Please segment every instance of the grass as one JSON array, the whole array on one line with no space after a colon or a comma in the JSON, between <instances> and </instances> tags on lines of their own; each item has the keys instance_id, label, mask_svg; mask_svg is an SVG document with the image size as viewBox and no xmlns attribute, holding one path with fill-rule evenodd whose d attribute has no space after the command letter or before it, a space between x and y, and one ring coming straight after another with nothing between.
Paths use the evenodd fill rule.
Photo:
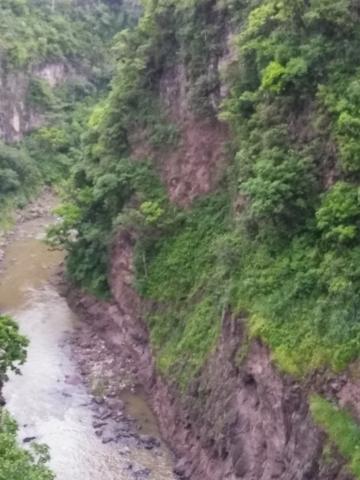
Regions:
<instances>
[{"instance_id":1,"label":"grass","mask_svg":"<svg viewBox=\"0 0 360 480\"><path fill-rule=\"evenodd\" d=\"M360 479L360 427L351 416L351 415L320 396L315 395L310 398L310 408L315 421L327 434L330 440L336 447L342 456L346 459L349 469L356 479Z\"/></svg>"},{"instance_id":2,"label":"grass","mask_svg":"<svg viewBox=\"0 0 360 480\"><path fill-rule=\"evenodd\" d=\"M171 377L184 389L199 370L215 344L220 330L221 313L223 308L222 294L215 283L212 275L215 259L212 244L218 234L224 230L226 222L226 202L223 195L215 195L202 201L177 224L171 233L167 232L160 238L154 238L151 243L147 237L146 243L138 245L137 260L137 283L140 293L145 297L156 301L157 305L148 312L146 316L150 331L152 345L157 357L157 363L161 371Z\"/></svg>"}]
</instances>

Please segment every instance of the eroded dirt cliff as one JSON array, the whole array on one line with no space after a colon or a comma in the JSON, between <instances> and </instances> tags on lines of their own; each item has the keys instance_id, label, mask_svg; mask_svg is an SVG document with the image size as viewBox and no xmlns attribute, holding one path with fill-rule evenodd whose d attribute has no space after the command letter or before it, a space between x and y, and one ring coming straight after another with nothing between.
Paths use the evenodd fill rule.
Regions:
<instances>
[{"instance_id":1,"label":"eroded dirt cliff","mask_svg":"<svg viewBox=\"0 0 360 480\"><path fill-rule=\"evenodd\" d=\"M347 471L342 460L336 453L332 451L331 461L325 461L323 455L326 444L325 435L315 426L310 413L307 397L310 386L301 385L288 376L281 375L273 365L268 350L258 340L249 344L244 334L244 318L235 318L229 313L225 313L222 322L222 332L216 348L188 393L184 396L158 374L149 342L148 333L141 317L142 304L133 287L133 253L134 239L129 232L122 232L113 244L110 278L112 292L114 299L112 303L101 302L92 297L73 290L69 294L70 303L86 322L99 332L114 353L114 359L132 359L133 371L139 383L145 387L157 418L164 438L174 450L178 459L176 471L182 478L196 480L217 480L242 478L246 480L266 480L270 479L293 480L349 480L353 477ZM323 383L321 389L330 390Z\"/></svg>"},{"instance_id":2,"label":"eroded dirt cliff","mask_svg":"<svg viewBox=\"0 0 360 480\"><path fill-rule=\"evenodd\" d=\"M311 389L317 389L330 395L334 395L356 405L356 390L345 378L313 378L306 384L300 384L289 376L281 374L272 363L269 351L259 340L249 343L244 332L245 318L234 318L230 312L224 312L221 335L218 344L201 373L193 383L189 393L184 396L158 374L152 353L147 329L142 320L142 310L148 307L142 303L133 286L134 280L133 253L135 238L131 232L121 232L113 243L111 258L110 282L113 299L111 303L101 302L88 295L72 290L69 296L71 305L81 313L82 318L101 334L114 353L114 359L132 359L133 372L139 383L145 387L160 424L163 436L176 453L178 460L176 471L181 477L196 480L217 480L242 478L246 480L290 479L349 480L353 478L347 471L341 458L333 450L330 461L324 461L324 451L327 447L326 437L313 422L308 403L308 394Z\"/></svg>"}]
</instances>

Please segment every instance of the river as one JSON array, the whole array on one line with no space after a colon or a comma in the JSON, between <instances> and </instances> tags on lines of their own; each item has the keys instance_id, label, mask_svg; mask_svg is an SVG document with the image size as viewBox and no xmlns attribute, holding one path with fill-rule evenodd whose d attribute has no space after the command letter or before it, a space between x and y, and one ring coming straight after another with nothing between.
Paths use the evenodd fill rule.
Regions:
<instances>
[{"instance_id":1,"label":"river","mask_svg":"<svg viewBox=\"0 0 360 480\"><path fill-rule=\"evenodd\" d=\"M69 382L68 378L78 378L78 367L71 354L71 348L65 339L70 337L77 327L79 321L50 282L50 278L63 259L62 252L49 249L42 240L46 226L53 220L49 215L24 222L16 228L16 233L6 249L3 270L0 279L0 311L11 314L17 321L21 330L30 340L26 362L21 368L22 375L12 374L4 389L7 408L19 424L19 441L32 438L49 446L51 455L50 466L55 473L57 480L129 480L135 479L164 480L173 480L171 453L162 444L159 448L148 450L132 444L124 450L114 440L106 443L97 435L94 426L93 398L83 382ZM140 430L144 424L159 436L154 419L142 396L127 394L128 407Z\"/></svg>"}]
</instances>

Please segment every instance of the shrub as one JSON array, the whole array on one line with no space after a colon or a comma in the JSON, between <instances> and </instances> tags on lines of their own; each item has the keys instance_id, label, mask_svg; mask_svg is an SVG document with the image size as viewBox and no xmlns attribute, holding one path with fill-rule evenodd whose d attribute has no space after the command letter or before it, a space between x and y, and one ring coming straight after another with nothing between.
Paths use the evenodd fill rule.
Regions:
<instances>
[{"instance_id":1,"label":"shrub","mask_svg":"<svg viewBox=\"0 0 360 480\"><path fill-rule=\"evenodd\" d=\"M0 479L23 480L55 480L55 475L45 466L49 459L48 449L45 445L33 444L29 450L21 449L18 444L17 435L17 428L16 424L5 411L0 410L0 455L1 459L0 468Z\"/></svg>"},{"instance_id":2,"label":"shrub","mask_svg":"<svg viewBox=\"0 0 360 480\"><path fill-rule=\"evenodd\" d=\"M322 427L327 434L331 442L336 446L340 453L347 461L350 470L356 479L360 479L360 427L349 413L339 408L330 402L319 396L313 395L310 400L310 404L311 412L317 424Z\"/></svg>"},{"instance_id":3,"label":"shrub","mask_svg":"<svg viewBox=\"0 0 360 480\"><path fill-rule=\"evenodd\" d=\"M359 188L339 180L324 196L322 204L316 214L318 228L321 230L325 239L336 243L347 243L353 241L358 237L360 224L360 209Z\"/></svg>"}]
</instances>

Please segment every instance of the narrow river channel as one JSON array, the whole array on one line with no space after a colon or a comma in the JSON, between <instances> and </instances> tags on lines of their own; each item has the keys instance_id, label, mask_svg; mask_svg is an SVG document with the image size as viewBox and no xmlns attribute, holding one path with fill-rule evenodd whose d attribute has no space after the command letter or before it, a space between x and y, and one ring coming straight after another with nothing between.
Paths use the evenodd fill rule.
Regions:
<instances>
[{"instance_id":1,"label":"narrow river channel","mask_svg":"<svg viewBox=\"0 0 360 480\"><path fill-rule=\"evenodd\" d=\"M21 367L22 375L12 375L4 390L7 407L19 424L19 441L32 438L49 446L51 457L50 465L56 475L57 480L125 480L130 479L173 480L171 455L164 446L151 451L133 446L124 452L116 442L105 443L95 434L91 397L83 382L68 382L68 378L78 376L77 367L63 338L69 337L76 327L78 320L65 301L51 284L50 277L63 259L63 254L58 251L51 251L42 241L46 226L51 220L51 216L25 222L16 229L16 233L6 250L3 271L0 275L0 311L10 313L19 323L21 331L30 339L26 364ZM134 416L139 411L138 423L150 424L153 431L157 428L154 420L143 399L135 396L129 396L130 410L132 400L135 406L130 413Z\"/></svg>"}]
</instances>

